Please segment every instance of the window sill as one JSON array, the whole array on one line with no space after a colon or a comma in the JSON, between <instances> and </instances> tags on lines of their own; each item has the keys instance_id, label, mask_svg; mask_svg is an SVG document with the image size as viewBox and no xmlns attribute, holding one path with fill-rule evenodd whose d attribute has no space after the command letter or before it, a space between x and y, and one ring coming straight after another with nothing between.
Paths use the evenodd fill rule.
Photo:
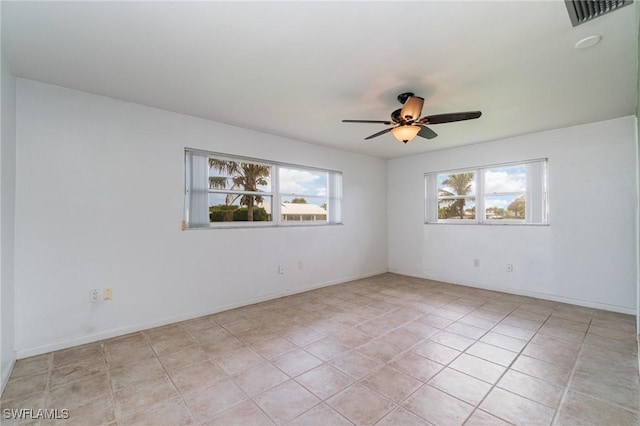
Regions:
<instances>
[{"instance_id":1,"label":"window sill","mask_svg":"<svg viewBox=\"0 0 640 426\"><path fill-rule=\"evenodd\" d=\"M313 227L341 226L344 224L340 223L330 224L326 223L320 224L312 224L310 223L306 224L271 224L249 225L211 225L207 227L188 227L183 230L188 231L214 230L235 229L254 229L277 228L289 228L306 227L304 228Z\"/></svg>"},{"instance_id":2,"label":"window sill","mask_svg":"<svg viewBox=\"0 0 640 426\"><path fill-rule=\"evenodd\" d=\"M517 223L513 223L491 222L481 222L483 223L475 222L455 222L424 222L424 225L440 225L471 226L475 225L482 226L550 226L550 223L542 223L538 224L532 223L523 223L525 222Z\"/></svg>"}]
</instances>

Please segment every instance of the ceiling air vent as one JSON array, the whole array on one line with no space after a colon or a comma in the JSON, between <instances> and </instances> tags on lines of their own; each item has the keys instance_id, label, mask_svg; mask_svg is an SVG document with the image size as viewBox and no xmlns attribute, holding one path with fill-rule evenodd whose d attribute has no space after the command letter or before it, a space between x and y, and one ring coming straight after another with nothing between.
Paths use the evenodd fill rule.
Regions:
<instances>
[{"instance_id":1,"label":"ceiling air vent","mask_svg":"<svg viewBox=\"0 0 640 426\"><path fill-rule=\"evenodd\" d=\"M614 0L606 1L584 0L564 0L572 23L574 27L578 25L625 6L631 4L634 0Z\"/></svg>"}]
</instances>

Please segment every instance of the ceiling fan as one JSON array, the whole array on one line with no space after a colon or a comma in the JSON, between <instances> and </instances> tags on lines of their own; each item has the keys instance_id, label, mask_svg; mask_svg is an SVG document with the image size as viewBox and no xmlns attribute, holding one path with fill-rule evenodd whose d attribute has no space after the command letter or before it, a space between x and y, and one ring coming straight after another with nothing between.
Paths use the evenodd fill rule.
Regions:
<instances>
[{"instance_id":1,"label":"ceiling fan","mask_svg":"<svg viewBox=\"0 0 640 426\"><path fill-rule=\"evenodd\" d=\"M382 135L391 132L395 138L402 142L406 143L417 136L429 139L435 138L438 135L432 130L424 125L429 124L439 124L479 118L483 114L479 111L460 112L432 115L419 118L423 108L424 98L416 96L412 93L408 92L400 94L397 98L400 103L405 106L392 112L390 121L370 120L341 120L345 123L376 123L395 126L376 133L365 138L365 140L371 139Z\"/></svg>"}]
</instances>

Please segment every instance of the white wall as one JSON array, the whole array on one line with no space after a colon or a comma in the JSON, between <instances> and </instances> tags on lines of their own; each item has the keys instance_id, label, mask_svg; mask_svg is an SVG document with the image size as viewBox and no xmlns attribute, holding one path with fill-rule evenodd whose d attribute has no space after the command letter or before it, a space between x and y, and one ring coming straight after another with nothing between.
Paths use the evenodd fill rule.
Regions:
<instances>
[{"instance_id":1,"label":"white wall","mask_svg":"<svg viewBox=\"0 0 640 426\"><path fill-rule=\"evenodd\" d=\"M18 78L17 99L16 294L16 346L19 358L212 312L276 296L386 271L386 161L298 142L274 136ZM343 226L182 231L184 175L184 147L201 149L344 171ZM89 289L113 287L113 301L89 304ZM278 275L279 263L285 266L285 274Z\"/></svg>"},{"instance_id":2,"label":"white wall","mask_svg":"<svg viewBox=\"0 0 640 426\"><path fill-rule=\"evenodd\" d=\"M15 348L14 293L14 235L15 201L16 145L16 80L3 51L0 57L0 96L1 102L0 125L1 129L0 138L1 142L0 155L0 394L5 386L16 358Z\"/></svg>"},{"instance_id":3,"label":"white wall","mask_svg":"<svg viewBox=\"0 0 640 426\"><path fill-rule=\"evenodd\" d=\"M388 215L389 269L399 273L477 287L493 289L629 313L636 312L636 191L635 116L517 137L388 161ZM424 173L429 172L540 158L548 157L550 197L550 226L509 226L424 224ZM506 264L513 264L514 272L506 273ZM480 259L480 268L472 267L475 258Z\"/></svg>"},{"instance_id":4,"label":"white wall","mask_svg":"<svg viewBox=\"0 0 640 426\"><path fill-rule=\"evenodd\" d=\"M636 329L638 349L638 362L640 368L640 169L636 168L636 174L637 194L638 196L636 204L636 235L637 239L636 242L637 256L636 260L637 264L636 291L636 301L637 305L636 316ZM639 168L640 166L640 92L640 65L637 70L638 73L636 83L636 131L636 155ZM635 23L638 28L638 35L640 40L640 8L636 8L636 21ZM636 65L640 63L640 43L638 43L638 52Z\"/></svg>"}]
</instances>

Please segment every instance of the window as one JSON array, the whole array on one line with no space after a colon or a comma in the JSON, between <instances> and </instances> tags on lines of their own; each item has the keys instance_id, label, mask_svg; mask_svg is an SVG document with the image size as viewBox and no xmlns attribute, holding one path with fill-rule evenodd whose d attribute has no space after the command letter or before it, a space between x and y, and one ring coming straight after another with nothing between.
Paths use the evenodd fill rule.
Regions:
<instances>
[{"instance_id":1,"label":"window","mask_svg":"<svg viewBox=\"0 0 640 426\"><path fill-rule=\"evenodd\" d=\"M425 174L426 192L426 223L511 224L547 224L547 188L546 167L547 159L507 164L469 169L437 172Z\"/></svg>"},{"instance_id":2,"label":"window","mask_svg":"<svg viewBox=\"0 0 640 426\"><path fill-rule=\"evenodd\" d=\"M312 224L332 224L341 223L342 176L340 172L277 163L256 159L244 158L189 149L185 149L185 228L199 228L239 226L266 226Z\"/></svg>"}]
</instances>

